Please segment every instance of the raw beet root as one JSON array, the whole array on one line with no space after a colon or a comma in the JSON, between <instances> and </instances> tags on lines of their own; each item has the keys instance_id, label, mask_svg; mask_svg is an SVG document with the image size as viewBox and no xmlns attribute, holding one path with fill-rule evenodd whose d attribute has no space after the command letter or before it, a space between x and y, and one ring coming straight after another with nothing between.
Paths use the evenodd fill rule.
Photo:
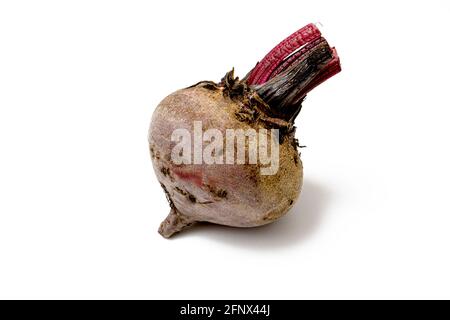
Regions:
<instances>
[{"instance_id":1,"label":"raw beet root","mask_svg":"<svg viewBox=\"0 0 450 320\"><path fill-rule=\"evenodd\" d=\"M156 175L165 193L171 208L169 215L161 224L159 231L164 237L168 237L197 221L202 221L237 227L253 227L270 223L283 215L293 206L299 195L302 184L303 171L295 137L294 121L299 112L306 94L316 86L340 71L339 59L335 49L330 47L314 24L310 24L288 37L267 54L243 80L234 77L232 70L218 83L203 81L184 89L179 90L165 98L157 107L152 117L149 133L150 152ZM201 121L201 130L216 129L226 137L226 129L255 129L259 139L266 137L270 144L274 136L269 135L271 129L279 129L279 160L275 174L263 174L261 162L239 164L175 163L172 158L173 145L172 134L176 129L185 129L195 137L194 121ZM245 154L249 155L251 146L249 140L245 144ZM225 147L213 155L225 154Z\"/></svg>"}]
</instances>

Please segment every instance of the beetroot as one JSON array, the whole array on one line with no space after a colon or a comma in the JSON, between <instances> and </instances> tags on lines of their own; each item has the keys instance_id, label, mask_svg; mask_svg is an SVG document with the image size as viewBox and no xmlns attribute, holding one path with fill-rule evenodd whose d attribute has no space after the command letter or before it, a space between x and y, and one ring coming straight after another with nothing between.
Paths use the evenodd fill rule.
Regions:
<instances>
[{"instance_id":1,"label":"beetroot","mask_svg":"<svg viewBox=\"0 0 450 320\"><path fill-rule=\"evenodd\" d=\"M171 208L169 215L161 224L159 231L164 237L168 237L197 221L203 221L237 227L253 227L270 223L285 214L298 198L302 184L303 171L295 135L294 121L300 110L306 94L316 86L340 71L340 63L336 50L330 47L314 24L309 24L288 37L267 54L244 79L235 78L233 71L228 72L220 82L204 81L177 91L165 98L154 111L148 136L151 156L156 175L165 193Z\"/></svg>"}]
</instances>

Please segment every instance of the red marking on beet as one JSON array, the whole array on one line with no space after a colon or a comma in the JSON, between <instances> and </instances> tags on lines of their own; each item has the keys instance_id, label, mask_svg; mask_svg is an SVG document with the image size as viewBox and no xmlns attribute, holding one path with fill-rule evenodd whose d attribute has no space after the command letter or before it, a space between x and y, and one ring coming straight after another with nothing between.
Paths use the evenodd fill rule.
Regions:
<instances>
[{"instance_id":1,"label":"red marking on beet","mask_svg":"<svg viewBox=\"0 0 450 320\"><path fill-rule=\"evenodd\" d=\"M193 183L198 186L202 186L203 180L203 176L202 172L197 172L187 171L181 168L174 167L172 170L180 179Z\"/></svg>"}]
</instances>

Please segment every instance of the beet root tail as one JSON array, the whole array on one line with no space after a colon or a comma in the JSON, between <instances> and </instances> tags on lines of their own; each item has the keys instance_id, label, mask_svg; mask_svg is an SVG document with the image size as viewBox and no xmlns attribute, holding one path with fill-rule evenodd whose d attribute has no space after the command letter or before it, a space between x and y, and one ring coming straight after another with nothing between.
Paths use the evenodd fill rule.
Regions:
<instances>
[{"instance_id":1,"label":"beet root tail","mask_svg":"<svg viewBox=\"0 0 450 320\"><path fill-rule=\"evenodd\" d=\"M178 212L177 208L172 208L169 214L166 218L160 225L158 232L165 238L169 238L175 234L192 225L195 221L185 216Z\"/></svg>"}]
</instances>

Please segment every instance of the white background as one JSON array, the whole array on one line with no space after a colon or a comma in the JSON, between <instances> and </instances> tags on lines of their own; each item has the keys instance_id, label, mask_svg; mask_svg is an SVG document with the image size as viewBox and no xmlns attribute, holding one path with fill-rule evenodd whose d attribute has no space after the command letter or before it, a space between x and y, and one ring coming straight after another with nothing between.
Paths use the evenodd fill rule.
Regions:
<instances>
[{"instance_id":1,"label":"white background","mask_svg":"<svg viewBox=\"0 0 450 320\"><path fill-rule=\"evenodd\" d=\"M450 298L450 283L449 120L450 116L449 59L450 4L446 1L254 1L1 1L0 6L0 298L391 298ZM152 171L147 142L147 130L152 111L165 95L203 79L218 80L233 66L241 77L281 39L310 22L322 22L322 31L341 56L343 72L311 92L296 123L301 144L308 145L302 152L305 169L304 192L291 213L271 226L247 230L213 226L198 226L167 241L155 231L170 209Z\"/></svg>"}]
</instances>

